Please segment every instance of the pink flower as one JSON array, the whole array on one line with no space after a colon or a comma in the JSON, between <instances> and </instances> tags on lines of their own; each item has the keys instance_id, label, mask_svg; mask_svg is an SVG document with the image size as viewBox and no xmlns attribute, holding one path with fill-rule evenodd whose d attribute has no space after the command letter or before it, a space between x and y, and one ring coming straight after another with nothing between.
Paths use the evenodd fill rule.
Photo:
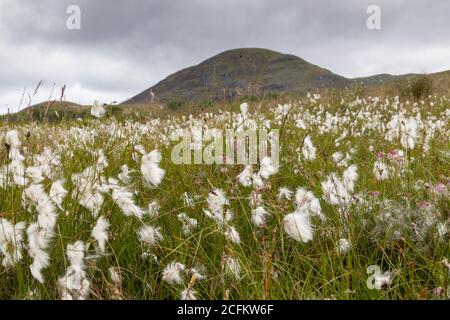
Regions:
<instances>
[{"instance_id":1,"label":"pink flower","mask_svg":"<svg viewBox=\"0 0 450 320\"><path fill-rule=\"evenodd\" d=\"M382 151L381 151L376 154L377 158L383 158L385 155L386 154Z\"/></svg>"},{"instance_id":2,"label":"pink flower","mask_svg":"<svg viewBox=\"0 0 450 320\"><path fill-rule=\"evenodd\" d=\"M374 197L379 197L380 195L380 191L376 191L376 190L374 191L369 191L369 195L373 196Z\"/></svg>"},{"instance_id":3,"label":"pink flower","mask_svg":"<svg viewBox=\"0 0 450 320\"><path fill-rule=\"evenodd\" d=\"M443 183L439 183L435 185L434 188L434 192L437 193L443 193L445 191L446 187Z\"/></svg>"},{"instance_id":4,"label":"pink flower","mask_svg":"<svg viewBox=\"0 0 450 320\"><path fill-rule=\"evenodd\" d=\"M425 209L430 207L432 205L427 201L421 201L418 203L418 207L422 209Z\"/></svg>"}]
</instances>

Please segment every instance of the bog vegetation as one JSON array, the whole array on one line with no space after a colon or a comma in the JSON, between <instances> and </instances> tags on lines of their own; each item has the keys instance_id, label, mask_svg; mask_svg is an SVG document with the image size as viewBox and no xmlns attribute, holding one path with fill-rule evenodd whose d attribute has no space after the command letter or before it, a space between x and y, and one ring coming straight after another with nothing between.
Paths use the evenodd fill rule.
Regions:
<instances>
[{"instance_id":1,"label":"bog vegetation","mask_svg":"<svg viewBox=\"0 0 450 320\"><path fill-rule=\"evenodd\" d=\"M450 293L449 279L450 145L450 99L443 95L427 95L426 88L412 89L413 96L361 98L344 91L338 95L312 95L299 99L256 101L241 105L234 103L204 109L191 114L146 115L118 120L100 105L95 105L84 119L48 123L24 122L19 125L4 121L0 135L0 298L33 299L425 299L447 299ZM185 134L200 138L204 130L214 128L218 130L263 128L280 130L280 153L279 166L264 158L256 165L174 165L171 160L171 149Z\"/></svg>"}]
</instances>

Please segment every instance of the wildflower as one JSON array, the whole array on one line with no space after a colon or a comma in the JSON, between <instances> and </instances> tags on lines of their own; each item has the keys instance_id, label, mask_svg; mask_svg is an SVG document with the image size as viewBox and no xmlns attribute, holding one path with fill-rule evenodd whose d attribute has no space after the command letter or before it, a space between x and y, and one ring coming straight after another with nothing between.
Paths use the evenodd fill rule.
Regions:
<instances>
[{"instance_id":1,"label":"wildflower","mask_svg":"<svg viewBox=\"0 0 450 320\"><path fill-rule=\"evenodd\" d=\"M128 184L131 182L130 170L129 169L127 165L126 164L121 166L121 171L118 176L118 177L123 183Z\"/></svg>"},{"instance_id":2,"label":"wildflower","mask_svg":"<svg viewBox=\"0 0 450 320\"><path fill-rule=\"evenodd\" d=\"M304 159L308 160L312 160L311 161L316 159L316 149L313 145L313 144L309 135L307 136L306 136L303 143L302 152Z\"/></svg>"},{"instance_id":3,"label":"wildflower","mask_svg":"<svg viewBox=\"0 0 450 320\"><path fill-rule=\"evenodd\" d=\"M97 221L91 233L93 238L97 241L100 252L103 253L105 252L105 246L107 239L108 241L109 235L108 230L110 226L110 224L107 219L103 216L100 216Z\"/></svg>"},{"instance_id":4,"label":"wildflower","mask_svg":"<svg viewBox=\"0 0 450 320\"><path fill-rule=\"evenodd\" d=\"M112 298L118 300L122 299L122 278L120 273L120 269L117 267L111 267L107 269L111 280L113 284L112 293Z\"/></svg>"},{"instance_id":5,"label":"wildflower","mask_svg":"<svg viewBox=\"0 0 450 320\"><path fill-rule=\"evenodd\" d=\"M91 108L91 115L93 115L95 117L100 118L104 116L106 112L103 106L101 106L97 100L95 100Z\"/></svg>"},{"instance_id":6,"label":"wildflower","mask_svg":"<svg viewBox=\"0 0 450 320\"><path fill-rule=\"evenodd\" d=\"M374 274L375 278L374 277L375 282L374 283L375 289L379 290L384 289L390 285L392 281L392 273L388 271L383 273L383 272L379 270Z\"/></svg>"},{"instance_id":7,"label":"wildflower","mask_svg":"<svg viewBox=\"0 0 450 320\"><path fill-rule=\"evenodd\" d=\"M190 208L194 207L194 199L186 192L184 192L182 196L182 198L183 202L186 207L192 207Z\"/></svg>"},{"instance_id":8,"label":"wildflower","mask_svg":"<svg viewBox=\"0 0 450 320\"><path fill-rule=\"evenodd\" d=\"M151 226L147 225L143 225L139 230L138 233L140 241L150 246L154 246L154 245L158 244L158 242L163 240L163 237L161 233L161 228L159 227L155 228Z\"/></svg>"},{"instance_id":9,"label":"wildflower","mask_svg":"<svg viewBox=\"0 0 450 320\"><path fill-rule=\"evenodd\" d=\"M65 190L63 184L64 184L64 180L56 180L51 186L49 195L52 201L60 208L61 208L62 203L67 194L67 190Z\"/></svg>"},{"instance_id":10,"label":"wildflower","mask_svg":"<svg viewBox=\"0 0 450 320\"><path fill-rule=\"evenodd\" d=\"M418 125L416 119L412 117L405 120L404 124L402 128L402 134L400 142L405 149L414 149L415 143L417 136L417 129Z\"/></svg>"},{"instance_id":11,"label":"wildflower","mask_svg":"<svg viewBox=\"0 0 450 320\"><path fill-rule=\"evenodd\" d=\"M224 233L227 240L237 244L240 244L241 242L240 236L236 229L232 226L229 226Z\"/></svg>"},{"instance_id":12,"label":"wildflower","mask_svg":"<svg viewBox=\"0 0 450 320\"><path fill-rule=\"evenodd\" d=\"M287 234L296 240L305 243L313 239L313 233L312 228L310 222L310 215L306 212L296 211L292 213L285 216L283 220L284 229Z\"/></svg>"},{"instance_id":13,"label":"wildflower","mask_svg":"<svg viewBox=\"0 0 450 320\"><path fill-rule=\"evenodd\" d=\"M223 260L224 267L226 274L227 274L233 277L238 280L241 278L241 269L239 261L235 258L226 254L225 253L222 257L222 262Z\"/></svg>"},{"instance_id":14,"label":"wildflower","mask_svg":"<svg viewBox=\"0 0 450 320\"><path fill-rule=\"evenodd\" d=\"M118 181L112 178L108 178L112 191L111 195L113 200L126 216L135 216L139 218L142 218L144 211L138 206L134 203L133 197L133 193L130 192L125 188L118 185Z\"/></svg>"},{"instance_id":15,"label":"wildflower","mask_svg":"<svg viewBox=\"0 0 450 320\"><path fill-rule=\"evenodd\" d=\"M232 212L224 207L229 204L229 200L227 199L223 190L219 189L215 189L211 192L210 192L207 199L209 210L204 210L205 215L213 219L220 225L224 225L230 221L233 217Z\"/></svg>"},{"instance_id":16,"label":"wildflower","mask_svg":"<svg viewBox=\"0 0 450 320\"><path fill-rule=\"evenodd\" d=\"M58 279L58 285L60 290L61 298L64 300L83 300L87 299L89 295L90 283L86 275L84 262L85 250L85 244L81 241L77 241L73 244L68 244L66 253L70 264L66 271L65 275Z\"/></svg>"},{"instance_id":17,"label":"wildflower","mask_svg":"<svg viewBox=\"0 0 450 320\"><path fill-rule=\"evenodd\" d=\"M237 176L239 183L243 185L245 187L251 186L252 184L252 174L253 174L251 165L247 165L241 173Z\"/></svg>"},{"instance_id":18,"label":"wildflower","mask_svg":"<svg viewBox=\"0 0 450 320\"><path fill-rule=\"evenodd\" d=\"M278 168L274 163L271 157L266 157L268 156L261 158L260 169L258 175L264 179L268 179L270 176L275 174L278 172Z\"/></svg>"},{"instance_id":19,"label":"wildflower","mask_svg":"<svg viewBox=\"0 0 450 320\"><path fill-rule=\"evenodd\" d=\"M206 279L207 278L204 274L203 276L204 268L203 266L197 266L190 268L188 271L188 273L192 275L193 278L194 276L196 280L201 281Z\"/></svg>"},{"instance_id":20,"label":"wildflower","mask_svg":"<svg viewBox=\"0 0 450 320\"><path fill-rule=\"evenodd\" d=\"M181 284L183 281L182 277L181 272L185 270L185 266L179 262L173 261L166 266L162 273L162 280L166 282L171 285L176 284Z\"/></svg>"},{"instance_id":21,"label":"wildflower","mask_svg":"<svg viewBox=\"0 0 450 320\"><path fill-rule=\"evenodd\" d=\"M22 252L24 245L24 237L23 235L26 228L26 222L20 222L14 225L6 219L2 218L0 221L0 251L3 256L2 264L5 268L14 267L14 265L22 260L23 256Z\"/></svg>"},{"instance_id":22,"label":"wildflower","mask_svg":"<svg viewBox=\"0 0 450 320\"><path fill-rule=\"evenodd\" d=\"M355 165L351 165L344 171L343 176L343 182L346 189L349 193L352 193L354 190L354 183L357 179L358 177L357 170L357 166Z\"/></svg>"},{"instance_id":23,"label":"wildflower","mask_svg":"<svg viewBox=\"0 0 450 320\"><path fill-rule=\"evenodd\" d=\"M193 231L197 229L197 227L198 223L196 219L190 218L184 213L180 213L177 217L178 217L179 221L181 221L183 225L183 233L185 236L189 236Z\"/></svg>"},{"instance_id":24,"label":"wildflower","mask_svg":"<svg viewBox=\"0 0 450 320\"><path fill-rule=\"evenodd\" d=\"M42 168L38 167L27 167L25 171L26 176L30 178L33 182L33 183L37 184L41 183L44 179L44 178L42 175Z\"/></svg>"},{"instance_id":25,"label":"wildflower","mask_svg":"<svg viewBox=\"0 0 450 320\"><path fill-rule=\"evenodd\" d=\"M244 115L248 113L248 103L242 103L240 106L240 110L243 115Z\"/></svg>"},{"instance_id":26,"label":"wildflower","mask_svg":"<svg viewBox=\"0 0 450 320\"><path fill-rule=\"evenodd\" d=\"M348 252L351 247L351 245L349 241L347 239L343 238L341 239L339 239L338 245L336 249L337 249L338 254L344 254Z\"/></svg>"},{"instance_id":27,"label":"wildflower","mask_svg":"<svg viewBox=\"0 0 450 320\"><path fill-rule=\"evenodd\" d=\"M160 205L159 204L157 201L151 201L148 206L147 213L150 217L154 218L158 216L159 214Z\"/></svg>"},{"instance_id":28,"label":"wildflower","mask_svg":"<svg viewBox=\"0 0 450 320\"><path fill-rule=\"evenodd\" d=\"M159 164L162 158L160 151L155 150L146 155L142 156L141 172L143 176L144 183L149 186L154 187L158 186L161 182L165 174L165 170L160 168Z\"/></svg>"},{"instance_id":29,"label":"wildflower","mask_svg":"<svg viewBox=\"0 0 450 320\"><path fill-rule=\"evenodd\" d=\"M278 194L278 199L280 199L284 198L288 200L292 200L291 199L293 192L289 189L286 187L280 187Z\"/></svg>"},{"instance_id":30,"label":"wildflower","mask_svg":"<svg viewBox=\"0 0 450 320\"><path fill-rule=\"evenodd\" d=\"M184 288L186 289L182 290L180 296L181 300L197 300L197 294L195 290L191 288Z\"/></svg>"},{"instance_id":31,"label":"wildflower","mask_svg":"<svg viewBox=\"0 0 450 320\"><path fill-rule=\"evenodd\" d=\"M295 199L297 207L297 211L308 212L310 215L319 217L323 221L326 219L322 212L320 202L313 194L313 193L302 188L298 188L296 192Z\"/></svg>"},{"instance_id":32,"label":"wildflower","mask_svg":"<svg viewBox=\"0 0 450 320\"><path fill-rule=\"evenodd\" d=\"M389 174L388 167L380 160L379 160L375 162L373 171L376 179L379 180L385 180L389 178Z\"/></svg>"},{"instance_id":33,"label":"wildflower","mask_svg":"<svg viewBox=\"0 0 450 320\"><path fill-rule=\"evenodd\" d=\"M264 207L260 206L258 206L258 207L252 210L252 214L251 218L254 225L255 224L257 226L262 228L263 227L266 225L266 221L268 213L267 212Z\"/></svg>"}]
</instances>

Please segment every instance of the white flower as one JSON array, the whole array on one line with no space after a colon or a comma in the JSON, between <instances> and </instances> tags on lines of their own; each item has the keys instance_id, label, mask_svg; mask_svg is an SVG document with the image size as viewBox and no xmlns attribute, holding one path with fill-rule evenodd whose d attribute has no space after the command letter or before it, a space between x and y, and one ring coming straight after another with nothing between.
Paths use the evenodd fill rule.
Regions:
<instances>
[{"instance_id":1,"label":"white flower","mask_svg":"<svg viewBox=\"0 0 450 320\"><path fill-rule=\"evenodd\" d=\"M240 244L241 242L240 236L236 229L232 226L229 226L224 233L227 240L237 244Z\"/></svg>"},{"instance_id":2,"label":"white flower","mask_svg":"<svg viewBox=\"0 0 450 320\"><path fill-rule=\"evenodd\" d=\"M278 199L282 199L284 198L288 200L290 200L292 196L293 192L289 189L286 187L280 187L278 194Z\"/></svg>"},{"instance_id":3,"label":"white flower","mask_svg":"<svg viewBox=\"0 0 450 320\"><path fill-rule=\"evenodd\" d=\"M340 254L344 254L348 252L351 247L351 243L346 239L344 238L340 239L339 240L338 245L336 249L339 255Z\"/></svg>"},{"instance_id":4,"label":"white flower","mask_svg":"<svg viewBox=\"0 0 450 320\"><path fill-rule=\"evenodd\" d=\"M214 219L219 225L224 225L230 221L233 217L232 212L224 207L229 204L229 200L227 199L223 190L219 189L215 189L211 192L210 192L207 199L209 210L204 210L205 215L210 218Z\"/></svg>"},{"instance_id":5,"label":"white flower","mask_svg":"<svg viewBox=\"0 0 450 320\"><path fill-rule=\"evenodd\" d=\"M307 136L306 136L303 143L302 152L304 159L309 160L315 160L316 158L316 149L313 144L309 135Z\"/></svg>"},{"instance_id":6,"label":"white flower","mask_svg":"<svg viewBox=\"0 0 450 320\"><path fill-rule=\"evenodd\" d=\"M248 113L248 103L242 103L240 106L240 110L243 115L244 113L244 115Z\"/></svg>"},{"instance_id":7,"label":"white flower","mask_svg":"<svg viewBox=\"0 0 450 320\"><path fill-rule=\"evenodd\" d=\"M198 223L196 219L190 218L184 213L181 213L177 216L179 220L183 225L183 233L185 236L189 236L192 232L196 230L197 228Z\"/></svg>"},{"instance_id":8,"label":"white flower","mask_svg":"<svg viewBox=\"0 0 450 320\"><path fill-rule=\"evenodd\" d=\"M154 150L146 155L142 156L141 162L141 172L143 176L143 180L146 185L150 187L154 187L158 186L161 182L165 174L165 170L160 168L159 164L162 158L160 151Z\"/></svg>"},{"instance_id":9,"label":"white flower","mask_svg":"<svg viewBox=\"0 0 450 320\"><path fill-rule=\"evenodd\" d=\"M387 166L380 160L379 160L374 163L374 167L373 171L376 179L379 180L384 180L389 178L389 171Z\"/></svg>"},{"instance_id":10,"label":"white flower","mask_svg":"<svg viewBox=\"0 0 450 320\"><path fill-rule=\"evenodd\" d=\"M105 253L105 246L107 239L108 241L109 235L108 230L110 226L110 224L107 219L103 216L100 216L97 221L91 233L93 237L97 242L101 253Z\"/></svg>"},{"instance_id":11,"label":"white flower","mask_svg":"<svg viewBox=\"0 0 450 320\"><path fill-rule=\"evenodd\" d=\"M183 281L181 273L185 268L185 266L179 262L173 261L166 266L162 273L162 280L166 282L171 285L176 284L181 284Z\"/></svg>"},{"instance_id":12,"label":"white flower","mask_svg":"<svg viewBox=\"0 0 450 320\"><path fill-rule=\"evenodd\" d=\"M118 176L119 179L126 184L129 184L131 181L130 171L127 165L126 164L121 166L121 171Z\"/></svg>"},{"instance_id":13,"label":"white flower","mask_svg":"<svg viewBox=\"0 0 450 320\"><path fill-rule=\"evenodd\" d=\"M87 299L89 295L90 283L86 276L84 263L85 249L85 244L81 241L77 241L73 244L68 244L66 253L70 264L66 271L65 275L58 279L58 285L60 290L61 298L64 300L70 300L74 299L83 300Z\"/></svg>"},{"instance_id":14,"label":"white flower","mask_svg":"<svg viewBox=\"0 0 450 320\"><path fill-rule=\"evenodd\" d=\"M93 115L95 117L100 118L104 116L106 112L103 106L101 106L97 100L95 100L91 108L91 115Z\"/></svg>"},{"instance_id":15,"label":"white flower","mask_svg":"<svg viewBox=\"0 0 450 320\"><path fill-rule=\"evenodd\" d=\"M133 194L125 188L118 185L116 179L109 178L108 180L110 184L112 191L111 195L113 200L126 216L135 216L141 219L145 211L138 206L134 203Z\"/></svg>"},{"instance_id":16,"label":"white flower","mask_svg":"<svg viewBox=\"0 0 450 320\"><path fill-rule=\"evenodd\" d=\"M6 219L2 218L0 221L0 251L4 256L2 264L5 268L14 267L14 265L22 260L23 256L22 252L24 244L24 231L26 228L26 222L20 222L14 225Z\"/></svg>"},{"instance_id":17,"label":"white flower","mask_svg":"<svg viewBox=\"0 0 450 320\"><path fill-rule=\"evenodd\" d=\"M109 267L108 270L110 278L114 285L120 286L122 283L122 278L120 273L120 269L117 267Z\"/></svg>"},{"instance_id":18,"label":"white flower","mask_svg":"<svg viewBox=\"0 0 450 320\"><path fill-rule=\"evenodd\" d=\"M303 188L298 188L296 192L295 199L297 207L297 211L307 212L312 215L319 217L323 221L326 219L322 212L320 202L313 194L311 191L308 191Z\"/></svg>"},{"instance_id":19,"label":"white flower","mask_svg":"<svg viewBox=\"0 0 450 320\"><path fill-rule=\"evenodd\" d=\"M337 164L338 163L343 159L343 154L340 152L334 152L332 156L333 162Z\"/></svg>"},{"instance_id":20,"label":"white flower","mask_svg":"<svg viewBox=\"0 0 450 320\"><path fill-rule=\"evenodd\" d=\"M150 246L154 246L154 245L158 244L158 242L163 240L163 237L161 233L161 228L159 227L155 228L151 226L147 225L143 225L139 230L138 233L140 241Z\"/></svg>"},{"instance_id":21,"label":"white flower","mask_svg":"<svg viewBox=\"0 0 450 320\"><path fill-rule=\"evenodd\" d=\"M147 213L150 217L154 218L158 216L159 214L160 205L159 204L157 201L152 201L154 202L150 202L148 206Z\"/></svg>"},{"instance_id":22,"label":"white flower","mask_svg":"<svg viewBox=\"0 0 450 320\"><path fill-rule=\"evenodd\" d=\"M40 167L35 166L33 167L27 167L25 171L26 176L30 178L33 182L33 183L38 184L44 180L44 178L42 175L42 168Z\"/></svg>"},{"instance_id":23,"label":"white flower","mask_svg":"<svg viewBox=\"0 0 450 320\"><path fill-rule=\"evenodd\" d=\"M355 165L351 165L344 171L343 176L343 182L346 189L349 193L352 193L354 190L354 183L357 179L358 177L357 170L357 166Z\"/></svg>"},{"instance_id":24,"label":"white flower","mask_svg":"<svg viewBox=\"0 0 450 320\"><path fill-rule=\"evenodd\" d=\"M226 254L223 254L222 258L224 265L224 267L226 274L233 276L235 279L239 280L241 277L241 269L240 264L238 260Z\"/></svg>"},{"instance_id":25,"label":"white flower","mask_svg":"<svg viewBox=\"0 0 450 320\"><path fill-rule=\"evenodd\" d=\"M267 156L265 157L263 157L260 164L260 169L258 173L258 175L262 177L263 179L267 179L272 175L276 174L278 172L278 168L274 163L272 158Z\"/></svg>"},{"instance_id":26,"label":"white flower","mask_svg":"<svg viewBox=\"0 0 450 320\"><path fill-rule=\"evenodd\" d=\"M64 181L62 180L56 180L51 186L50 192L49 195L52 201L59 207L61 207L63 201L67 194L67 190L64 189Z\"/></svg>"},{"instance_id":27,"label":"white flower","mask_svg":"<svg viewBox=\"0 0 450 320\"><path fill-rule=\"evenodd\" d=\"M257 226L262 228L263 227L266 225L266 218L268 214L264 207L260 206L258 206L258 207L252 210L252 214L251 218L254 225L255 224Z\"/></svg>"},{"instance_id":28,"label":"white flower","mask_svg":"<svg viewBox=\"0 0 450 320\"><path fill-rule=\"evenodd\" d=\"M204 267L202 266L197 266L190 268L188 271L188 273L192 275L197 281L201 281L206 279L207 277L201 273L205 272L204 271Z\"/></svg>"},{"instance_id":29,"label":"white flower","mask_svg":"<svg viewBox=\"0 0 450 320\"><path fill-rule=\"evenodd\" d=\"M414 149L415 143L417 136L417 131L418 125L416 119L412 117L410 117L404 121L404 125L402 127L402 131L401 142L402 146L406 149Z\"/></svg>"},{"instance_id":30,"label":"white flower","mask_svg":"<svg viewBox=\"0 0 450 320\"><path fill-rule=\"evenodd\" d=\"M383 289L387 287L391 284L392 280L392 273L388 271L383 273L382 271L378 270L374 275L374 283L375 289L379 290Z\"/></svg>"},{"instance_id":31,"label":"white flower","mask_svg":"<svg viewBox=\"0 0 450 320\"><path fill-rule=\"evenodd\" d=\"M296 211L292 213L285 216L283 220L284 228L285 232L290 236L296 240L305 243L313 239L313 233L312 228L310 222L310 217L308 213L300 211Z\"/></svg>"},{"instance_id":32,"label":"white flower","mask_svg":"<svg viewBox=\"0 0 450 320\"><path fill-rule=\"evenodd\" d=\"M184 288L186 289L182 290L180 296L181 300L197 300L196 293L196 291L194 289L190 288Z\"/></svg>"},{"instance_id":33,"label":"white flower","mask_svg":"<svg viewBox=\"0 0 450 320\"><path fill-rule=\"evenodd\" d=\"M252 173L253 173L251 165L247 165L241 173L237 176L239 183L243 185L245 187L251 186L252 184Z\"/></svg>"}]
</instances>

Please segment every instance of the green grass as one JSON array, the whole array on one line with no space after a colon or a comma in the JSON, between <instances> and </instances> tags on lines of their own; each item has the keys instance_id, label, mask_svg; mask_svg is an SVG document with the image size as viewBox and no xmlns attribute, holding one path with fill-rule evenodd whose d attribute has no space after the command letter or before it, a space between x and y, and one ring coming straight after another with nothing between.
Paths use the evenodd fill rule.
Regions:
<instances>
[{"instance_id":1,"label":"green grass","mask_svg":"<svg viewBox=\"0 0 450 320\"><path fill-rule=\"evenodd\" d=\"M68 265L65 253L67 244L81 240L93 247L95 243L90 235L96 219L71 196L74 187L69 177L95 162L89 150L103 149L110 163L102 175L116 178L123 163L134 170L129 188L137 192L136 203L144 208L154 199L161 205L159 217L139 219L125 216L107 194L100 214L106 216L111 224L111 237L107 245L108 256L86 261L88 277L92 283L90 297L96 299L110 299L113 286L107 272L110 266L119 267L123 278L121 294L122 299L178 299L183 288L188 285L190 279L186 276L184 285L170 286L161 280L161 272L169 262L176 260L188 266L203 265L208 278L193 285L200 299L402 299L434 298L432 290L438 287L448 288L448 271L440 261L450 257L449 234L442 239L431 231L422 242L405 233L404 239L392 241L388 235L378 232L376 218L385 209L382 205L383 200L392 200L398 208L418 212L417 203L428 200L444 221L449 219L449 197L434 198L423 188L413 188L418 180L432 184L443 182L449 187L449 162L448 117L442 118L443 112L449 109L449 101L438 97L420 106L422 118L433 115L444 120L444 126L429 143L432 149L425 155L420 143L406 155L409 159L414 158L403 175L381 182L376 180L372 172L377 152L403 148L398 140L386 141L380 132L367 131L359 137L349 136L336 148L334 141L343 131L352 127L356 133L371 120L365 116L339 126L335 132L320 133L316 124L305 130L295 128L294 116L309 109L315 115L321 102L328 113L344 116L348 109L355 116L362 108L382 117L385 124L394 112L392 105L375 107L365 103L351 107L351 100L348 96L342 106L339 97L329 96L314 104L305 99L300 104L294 101L291 111L282 128L279 172L268 180L269 188L262 192L265 207L271 214L266 227L261 229L252 224L249 197L252 189L237 184L236 176L243 170L243 165L174 165L169 158L173 143L164 144L162 137L168 136L167 123L185 125L180 116L171 114L150 126L150 132L142 134L125 121L119 123L112 117L102 120L64 121L57 124L43 124L32 127L30 138L24 138L29 129L25 124L19 127L23 147L27 148L27 165L47 146L55 149L60 144L61 168L60 176L67 180L65 186L69 193L64 201L58 218L56 234L51 246L51 266L44 270L45 284L40 284L32 277L28 267L32 260L27 256L11 270L0 267L0 299L27 299L31 289L39 299L59 299L56 280L63 275ZM344 170L333 163L331 156L336 151L348 152L351 147L356 149L349 164L357 164L359 176L354 194L361 194L369 204L350 206L351 219L345 222L340 216L338 208L321 200L322 209L327 218L325 224L313 219L314 239L307 243L296 242L284 232L282 222L283 216L294 211L294 201L278 200L277 195L279 187L286 186L293 190L300 186L312 191L319 199L322 195L321 183L330 172L340 173ZM206 198L213 188L222 188L229 198L235 217L232 222L241 235L242 243L238 245L227 242L212 220L205 217L203 210L207 208ZM147 152L157 148L163 152L161 167L167 171L162 183L157 189L148 189L141 180L140 163L132 160L133 146L132 137L137 135ZM35 215L24 210L21 205L22 187L10 186L0 189L0 215L14 222L35 220ZM139 242L137 230L144 223L161 227L165 239L150 251L158 257L158 262L140 257L148 249ZM383 270L396 272L391 285L384 290L369 289L366 283L369 276L366 271L369 265L378 265ZM224 276L221 258L224 251L240 260L242 279L238 280ZM317 159L313 161L298 160L297 150L306 134L310 134L317 149ZM176 216L182 212L199 221L199 230L186 238ZM264 102L250 106L251 113L273 119L273 101L268 105ZM87 129L92 140L84 145L67 132L73 126ZM224 128L230 117L205 119L200 113L195 115L210 127ZM353 245L346 255L339 255L335 249L339 238L348 238ZM186 207L181 197L185 193L198 196L193 207ZM9 163L4 149L0 156L0 164ZM372 198L367 192L380 190L380 198ZM412 104L403 106L408 114L414 115ZM238 104L229 104L225 107L238 113ZM53 180L47 178L43 183L48 191ZM117 134L119 127L125 133L122 137ZM218 108L207 110L219 114ZM272 128L282 127L274 122Z\"/></svg>"}]
</instances>

